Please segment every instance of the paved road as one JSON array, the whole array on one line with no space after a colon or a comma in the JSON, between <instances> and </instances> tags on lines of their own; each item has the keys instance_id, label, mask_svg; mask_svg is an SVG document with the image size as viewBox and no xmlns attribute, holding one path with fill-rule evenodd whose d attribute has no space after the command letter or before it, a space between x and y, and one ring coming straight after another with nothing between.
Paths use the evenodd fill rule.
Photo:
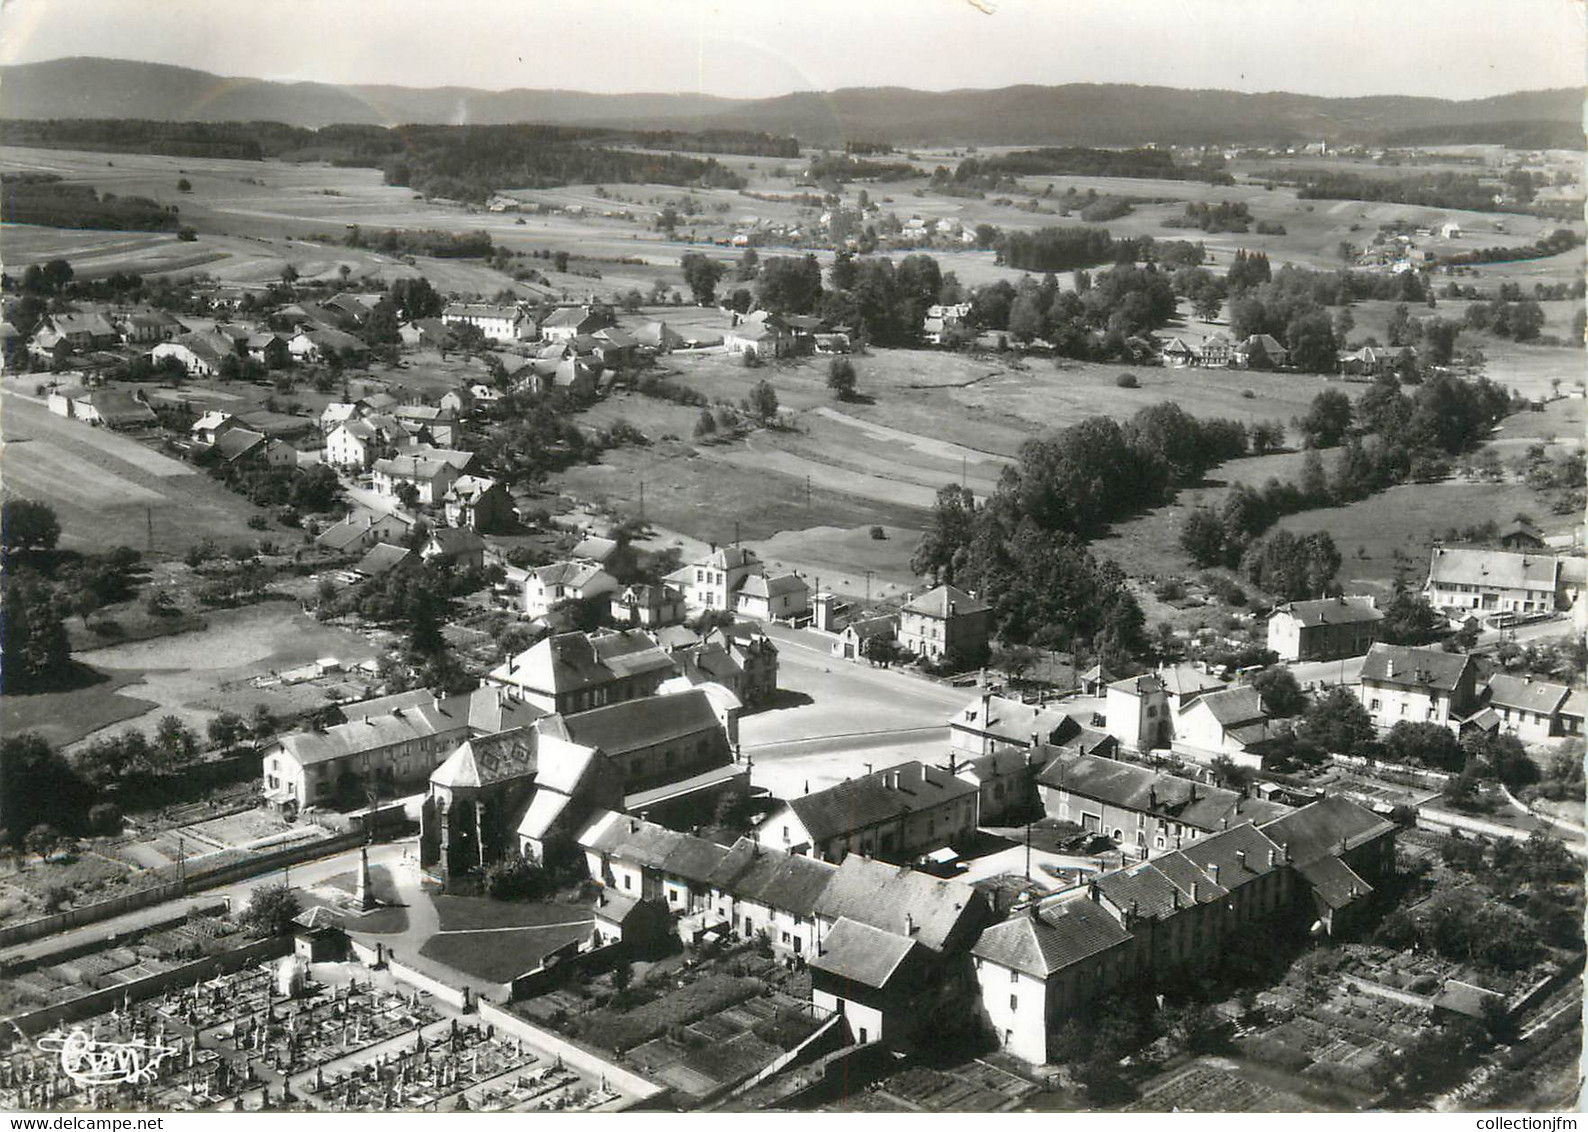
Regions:
<instances>
[{"instance_id":1,"label":"paved road","mask_svg":"<svg viewBox=\"0 0 1588 1132\"><path fill-rule=\"evenodd\" d=\"M0 964L41 956L70 947L108 940L214 902L219 897L228 898L234 910L244 906L254 888L279 884L286 878L294 887L308 887L357 868L358 848L353 848L316 860L292 866L160 904L150 906L42 939L14 945L0 951ZM373 845L370 850L370 864L391 866L401 861L406 847L403 843Z\"/></svg>"}]
</instances>

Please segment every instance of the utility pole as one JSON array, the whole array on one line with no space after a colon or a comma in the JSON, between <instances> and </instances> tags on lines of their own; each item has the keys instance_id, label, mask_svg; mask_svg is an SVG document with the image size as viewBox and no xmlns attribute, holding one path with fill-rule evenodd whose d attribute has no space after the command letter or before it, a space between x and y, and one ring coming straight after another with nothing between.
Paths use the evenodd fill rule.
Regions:
<instances>
[{"instance_id":1,"label":"utility pole","mask_svg":"<svg viewBox=\"0 0 1588 1132\"><path fill-rule=\"evenodd\" d=\"M962 454L962 470L961 483L962 489L966 486L967 478L967 457Z\"/></svg>"},{"instance_id":2,"label":"utility pole","mask_svg":"<svg viewBox=\"0 0 1588 1132\"><path fill-rule=\"evenodd\" d=\"M734 547L738 548L740 541L740 522L736 520L734 524L735 532Z\"/></svg>"},{"instance_id":3,"label":"utility pole","mask_svg":"<svg viewBox=\"0 0 1588 1132\"><path fill-rule=\"evenodd\" d=\"M639 482L639 520L643 523L645 519L645 485L642 478Z\"/></svg>"},{"instance_id":4,"label":"utility pole","mask_svg":"<svg viewBox=\"0 0 1588 1132\"><path fill-rule=\"evenodd\" d=\"M811 505L811 478L808 474L805 479L805 503L808 510Z\"/></svg>"},{"instance_id":5,"label":"utility pole","mask_svg":"<svg viewBox=\"0 0 1588 1132\"><path fill-rule=\"evenodd\" d=\"M147 539L146 551L152 554L154 547L154 540L152 518L152 506L146 506L146 541Z\"/></svg>"},{"instance_id":6,"label":"utility pole","mask_svg":"<svg viewBox=\"0 0 1588 1132\"><path fill-rule=\"evenodd\" d=\"M866 604L869 609L871 597L871 578L874 571L866 570Z\"/></svg>"},{"instance_id":7,"label":"utility pole","mask_svg":"<svg viewBox=\"0 0 1588 1132\"><path fill-rule=\"evenodd\" d=\"M1026 823L1025 854L1025 879L1031 880L1031 851L1032 847L1031 836L1032 824L1030 820Z\"/></svg>"}]
</instances>

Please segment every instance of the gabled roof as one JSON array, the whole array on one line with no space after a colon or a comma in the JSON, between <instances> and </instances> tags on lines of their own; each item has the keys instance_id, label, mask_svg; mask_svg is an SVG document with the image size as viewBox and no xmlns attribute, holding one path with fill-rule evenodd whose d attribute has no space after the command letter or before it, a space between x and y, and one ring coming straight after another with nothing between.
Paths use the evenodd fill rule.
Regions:
<instances>
[{"instance_id":1,"label":"gabled roof","mask_svg":"<svg viewBox=\"0 0 1588 1132\"><path fill-rule=\"evenodd\" d=\"M587 308L560 308L541 323L543 329L561 329L565 328L580 329L597 325L602 320Z\"/></svg>"},{"instance_id":2,"label":"gabled roof","mask_svg":"<svg viewBox=\"0 0 1588 1132\"><path fill-rule=\"evenodd\" d=\"M1257 826L1248 821L1194 842L1182 850L1184 856L1211 877L1213 866L1218 866L1217 882L1230 892L1285 865L1285 854L1280 844L1260 831Z\"/></svg>"},{"instance_id":3,"label":"gabled roof","mask_svg":"<svg viewBox=\"0 0 1588 1132\"><path fill-rule=\"evenodd\" d=\"M1299 866L1297 870L1306 881L1316 896L1331 908L1343 908L1369 895L1374 891L1373 886L1337 857L1324 856Z\"/></svg>"},{"instance_id":4,"label":"gabled roof","mask_svg":"<svg viewBox=\"0 0 1588 1132\"><path fill-rule=\"evenodd\" d=\"M537 788L515 832L521 837L542 841L568 809L573 800L568 794L556 790L539 788L537 781Z\"/></svg>"},{"instance_id":5,"label":"gabled roof","mask_svg":"<svg viewBox=\"0 0 1588 1132\"><path fill-rule=\"evenodd\" d=\"M1468 655L1457 653L1447 653L1442 650L1394 645L1376 642L1364 659L1360 679L1411 688L1428 688L1449 693L1458 686L1472 662Z\"/></svg>"},{"instance_id":6,"label":"gabled roof","mask_svg":"<svg viewBox=\"0 0 1588 1132\"><path fill-rule=\"evenodd\" d=\"M1049 762L1037 781L1041 784L1131 811L1148 813L1210 832L1226 822L1251 816L1266 819L1278 811L1271 803L1244 798L1237 792L1164 773L1123 761L1084 754L1066 754Z\"/></svg>"},{"instance_id":7,"label":"gabled roof","mask_svg":"<svg viewBox=\"0 0 1588 1132\"><path fill-rule=\"evenodd\" d=\"M444 527L434 529L427 543L426 549L432 549L437 553L444 556L453 557L482 550L487 546L486 540L470 528L464 527L455 528Z\"/></svg>"},{"instance_id":8,"label":"gabled roof","mask_svg":"<svg viewBox=\"0 0 1588 1132\"><path fill-rule=\"evenodd\" d=\"M265 434L241 427L236 427L219 434L211 448L228 462L234 461L257 448L265 442Z\"/></svg>"},{"instance_id":9,"label":"gabled roof","mask_svg":"<svg viewBox=\"0 0 1588 1132\"><path fill-rule=\"evenodd\" d=\"M541 691L564 692L596 687L630 675L673 668L672 660L649 635L638 629L590 635L574 632L550 636L491 672L492 680Z\"/></svg>"},{"instance_id":10,"label":"gabled roof","mask_svg":"<svg viewBox=\"0 0 1588 1132\"><path fill-rule=\"evenodd\" d=\"M944 584L916 597L903 607L905 611L944 620L949 616L949 606L953 604L955 616L963 616L991 609L988 604L955 586Z\"/></svg>"},{"instance_id":11,"label":"gabled roof","mask_svg":"<svg viewBox=\"0 0 1588 1132\"><path fill-rule=\"evenodd\" d=\"M822 939L818 954L809 960L811 967L868 987L879 989L886 987L905 963L911 952L919 946L916 940L841 917Z\"/></svg>"},{"instance_id":12,"label":"gabled roof","mask_svg":"<svg viewBox=\"0 0 1588 1132\"><path fill-rule=\"evenodd\" d=\"M1503 550L1453 547L1436 547L1432 553L1429 582L1443 586L1462 584L1475 585L1483 589L1520 589L1553 590L1556 584L1558 560L1554 556L1535 553Z\"/></svg>"},{"instance_id":13,"label":"gabled roof","mask_svg":"<svg viewBox=\"0 0 1588 1132\"><path fill-rule=\"evenodd\" d=\"M571 557L593 561L603 565L619 547L615 540L594 536L587 536L579 541L570 552Z\"/></svg>"},{"instance_id":14,"label":"gabled roof","mask_svg":"<svg viewBox=\"0 0 1588 1132\"><path fill-rule=\"evenodd\" d=\"M1265 721L1267 717L1258 690L1248 685L1242 685L1208 693L1200 697L1182 711L1198 710L1198 705L1203 705L1224 728L1231 728L1249 723Z\"/></svg>"},{"instance_id":15,"label":"gabled roof","mask_svg":"<svg viewBox=\"0 0 1588 1132\"><path fill-rule=\"evenodd\" d=\"M601 577L608 576L599 566L583 562L563 561L536 568L529 572L543 586L561 585L580 590Z\"/></svg>"},{"instance_id":16,"label":"gabled roof","mask_svg":"<svg viewBox=\"0 0 1588 1132\"><path fill-rule=\"evenodd\" d=\"M418 453L408 453L375 461L372 470L392 478L414 481L432 481L455 471L452 465L443 460L429 458Z\"/></svg>"},{"instance_id":17,"label":"gabled roof","mask_svg":"<svg viewBox=\"0 0 1588 1132\"><path fill-rule=\"evenodd\" d=\"M802 918L813 915L819 900L838 871L833 865L800 855L764 849L748 838L740 838L731 849L726 850L708 874L709 883L740 900L755 903Z\"/></svg>"},{"instance_id":18,"label":"gabled roof","mask_svg":"<svg viewBox=\"0 0 1588 1132\"><path fill-rule=\"evenodd\" d=\"M354 571L367 577L376 577L384 574L408 561L412 558L412 552L405 548L384 543L379 543L368 551L354 567Z\"/></svg>"},{"instance_id":19,"label":"gabled roof","mask_svg":"<svg viewBox=\"0 0 1588 1132\"><path fill-rule=\"evenodd\" d=\"M1331 795L1262 825L1262 832L1274 842L1285 847L1294 863L1305 864L1327 855L1338 855L1394 830L1394 823L1341 796Z\"/></svg>"},{"instance_id":20,"label":"gabled roof","mask_svg":"<svg viewBox=\"0 0 1588 1132\"><path fill-rule=\"evenodd\" d=\"M609 756L616 757L633 750L692 736L721 731L721 724L706 694L700 690L668 696L647 696L562 717L562 726L569 740L582 745L597 748Z\"/></svg>"},{"instance_id":21,"label":"gabled roof","mask_svg":"<svg viewBox=\"0 0 1588 1132\"><path fill-rule=\"evenodd\" d=\"M858 639L864 641L876 636L891 636L896 634L898 627L898 616L892 614L848 621L841 635L852 635Z\"/></svg>"},{"instance_id":22,"label":"gabled roof","mask_svg":"<svg viewBox=\"0 0 1588 1132\"><path fill-rule=\"evenodd\" d=\"M1117 690L1128 694L1140 696L1156 694L1165 691L1164 683L1155 675L1151 673L1146 673L1140 675L1124 678L1108 684L1109 690Z\"/></svg>"},{"instance_id":23,"label":"gabled roof","mask_svg":"<svg viewBox=\"0 0 1588 1132\"><path fill-rule=\"evenodd\" d=\"M910 813L942 805L977 791L974 785L914 760L840 783L817 792L791 798L787 802L813 841L820 842Z\"/></svg>"},{"instance_id":24,"label":"gabled roof","mask_svg":"<svg viewBox=\"0 0 1588 1132\"><path fill-rule=\"evenodd\" d=\"M932 952L941 952L964 925L971 925L989 912L984 895L961 881L941 879L904 867L896 866L852 853L841 863L814 906L816 914L827 921L847 917L891 933L907 934Z\"/></svg>"},{"instance_id":25,"label":"gabled roof","mask_svg":"<svg viewBox=\"0 0 1588 1132\"><path fill-rule=\"evenodd\" d=\"M728 571L759 564L759 559L751 549L739 547L722 547L714 549L704 558L690 565Z\"/></svg>"},{"instance_id":26,"label":"gabled roof","mask_svg":"<svg viewBox=\"0 0 1588 1132\"><path fill-rule=\"evenodd\" d=\"M1177 852L1168 854L1097 876L1093 882L1099 892L1121 911L1146 919L1162 919L1194 904L1213 902L1229 894L1227 889L1213 882L1210 876Z\"/></svg>"},{"instance_id":27,"label":"gabled roof","mask_svg":"<svg viewBox=\"0 0 1588 1132\"><path fill-rule=\"evenodd\" d=\"M343 927L342 917L326 906L316 905L300 913L292 919L292 923L296 926L310 932L339 929Z\"/></svg>"},{"instance_id":28,"label":"gabled roof","mask_svg":"<svg viewBox=\"0 0 1588 1132\"><path fill-rule=\"evenodd\" d=\"M1069 735L1077 725L1058 703L1050 705L1034 705L1000 696L977 697L949 720L950 727L970 730L1010 742L1028 742L1035 733L1042 742L1057 741L1061 730Z\"/></svg>"},{"instance_id":29,"label":"gabled roof","mask_svg":"<svg viewBox=\"0 0 1588 1132\"><path fill-rule=\"evenodd\" d=\"M1165 691L1172 696L1186 697L1198 695L1204 692L1224 688L1228 686L1223 680L1192 665L1186 664L1178 664L1158 670L1157 675Z\"/></svg>"},{"instance_id":30,"label":"gabled roof","mask_svg":"<svg viewBox=\"0 0 1588 1132\"><path fill-rule=\"evenodd\" d=\"M1112 915L1091 900L1074 897L1042 908L1035 914L1019 913L984 930L971 953L984 961L1042 979L1101 952L1128 942L1134 937Z\"/></svg>"},{"instance_id":31,"label":"gabled roof","mask_svg":"<svg viewBox=\"0 0 1588 1132\"><path fill-rule=\"evenodd\" d=\"M669 858L689 836L635 816L610 811L596 817L580 836L578 842L581 847L638 866L661 869Z\"/></svg>"},{"instance_id":32,"label":"gabled roof","mask_svg":"<svg viewBox=\"0 0 1588 1132\"><path fill-rule=\"evenodd\" d=\"M518 728L501 734L472 737L461 744L431 775L429 780L432 784L454 788L478 788L533 775L538 770L537 751L538 733L532 728Z\"/></svg>"},{"instance_id":33,"label":"gabled roof","mask_svg":"<svg viewBox=\"0 0 1588 1132\"><path fill-rule=\"evenodd\" d=\"M1374 607L1370 599L1341 597L1283 603L1274 610L1275 615L1286 614L1292 617L1303 627L1313 627L1323 625L1369 623L1381 621L1384 615Z\"/></svg>"},{"instance_id":34,"label":"gabled roof","mask_svg":"<svg viewBox=\"0 0 1588 1132\"><path fill-rule=\"evenodd\" d=\"M786 574L771 576L760 574L753 574L745 579L739 591L743 594L768 600L789 593L808 592L809 586L795 574Z\"/></svg>"},{"instance_id":35,"label":"gabled roof","mask_svg":"<svg viewBox=\"0 0 1588 1132\"><path fill-rule=\"evenodd\" d=\"M463 726L461 720L445 715L432 704L395 709L383 714L370 716L329 727L322 731L295 731L279 737L273 745L302 765L310 765L440 734L459 731Z\"/></svg>"},{"instance_id":36,"label":"gabled roof","mask_svg":"<svg viewBox=\"0 0 1588 1132\"><path fill-rule=\"evenodd\" d=\"M1552 716L1559 710L1569 694L1569 689L1563 685L1504 674L1495 674L1488 682L1488 702L1492 705Z\"/></svg>"}]
</instances>

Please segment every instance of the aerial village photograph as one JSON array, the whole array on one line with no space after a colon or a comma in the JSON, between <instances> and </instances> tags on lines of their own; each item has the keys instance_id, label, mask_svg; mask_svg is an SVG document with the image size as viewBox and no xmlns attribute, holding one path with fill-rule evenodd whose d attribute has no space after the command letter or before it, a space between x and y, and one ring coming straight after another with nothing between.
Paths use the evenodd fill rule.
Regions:
<instances>
[{"instance_id":1,"label":"aerial village photograph","mask_svg":"<svg viewBox=\"0 0 1588 1132\"><path fill-rule=\"evenodd\" d=\"M1460 1128L1573 1128L1582 1081L1588 559L1585 555L1584 6L1574 0L453 0L8 0L0 9L0 1111L87 1130L95 1113L304 1116L405 1113L1059 1113L1068 1121L1173 1121L1184 1113L1447 1113Z\"/></svg>"}]
</instances>

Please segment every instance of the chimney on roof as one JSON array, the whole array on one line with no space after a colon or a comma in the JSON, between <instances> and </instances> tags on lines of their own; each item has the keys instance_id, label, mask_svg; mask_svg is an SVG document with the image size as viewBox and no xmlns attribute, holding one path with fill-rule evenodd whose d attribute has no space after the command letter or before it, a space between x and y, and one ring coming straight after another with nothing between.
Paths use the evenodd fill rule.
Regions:
<instances>
[{"instance_id":1,"label":"chimney on roof","mask_svg":"<svg viewBox=\"0 0 1588 1132\"><path fill-rule=\"evenodd\" d=\"M629 825L631 834L638 831L638 821L631 817Z\"/></svg>"},{"instance_id":2,"label":"chimney on roof","mask_svg":"<svg viewBox=\"0 0 1588 1132\"><path fill-rule=\"evenodd\" d=\"M809 782L807 778L804 782L804 786L803 793L807 795L809 794Z\"/></svg>"},{"instance_id":3,"label":"chimney on roof","mask_svg":"<svg viewBox=\"0 0 1588 1132\"><path fill-rule=\"evenodd\" d=\"M917 927L912 913L906 911L905 916L905 935L912 936L916 933Z\"/></svg>"},{"instance_id":4,"label":"chimney on roof","mask_svg":"<svg viewBox=\"0 0 1588 1132\"><path fill-rule=\"evenodd\" d=\"M956 614L956 601L950 600L947 604L947 616L952 619Z\"/></svg>"},{"instance_id":5,"label":"chimney on roof","mask_svg":"<svg viewBox=\"0 0 1588 1132\"><path fill-rule=\"evenodd\" d=\"M1244 871L1247 865L1247 853L1243 850L1237 850L1236 853L1237 862Z\"/></svg>"},{"instance_id":6,"label":"chimney on roof","mask_svg":"<svg viewBox=\"0 0 1588 1132\"><path fill-rule=\"evenodd\" d=\"M1268 852L1268 863L1270 869L1277 867L1277 851L1271 848Z\"/></svg>"},{"instance_id":7,"label":"chimney on roof","mask_svg":"<svg viewBox=\"0 0 1588 1132\"><path fill-rule=\"evenodd\" d=\"M1218 884L1219 880L1220 867L1216 862L1208 865L1208 871L1214 884Z\"/></svg>"},{"instance_id":8,"label":"chimney on roof","mask_svg":"<svg viewBox=\"0 0 1588 1132\"><path fill-rule=\"evenodd\" d=\"M1171 893L1172 909L1176 911L1180 910L1180 890L1177 886L1172 888Z\"/></svg>"},{"instance_id":9,"label":"chimney on roof","mask_svg":"<svg viewBox=\"0 0 1588 1132\"><path fill-rule=\"evenodd\" d=\"M1192 880L1190 888L1190 894L1192 905L1198 903L1199 895L1199 886L1197 880Z\"/></svg>"}]
</instances>

